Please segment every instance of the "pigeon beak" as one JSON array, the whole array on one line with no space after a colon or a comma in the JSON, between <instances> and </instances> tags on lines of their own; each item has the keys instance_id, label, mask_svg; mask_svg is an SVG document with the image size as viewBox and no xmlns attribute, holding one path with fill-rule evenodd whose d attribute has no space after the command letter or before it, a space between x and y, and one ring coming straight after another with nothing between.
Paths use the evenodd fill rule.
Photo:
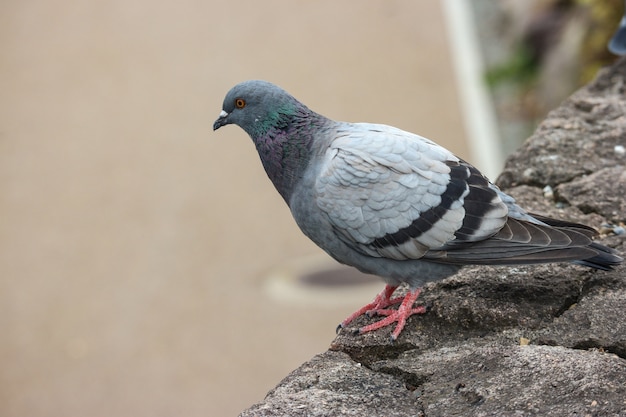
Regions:
<instances>
[{"instance_id":1,"label":"pigeon beak","mask_svg":"<svg viewBox=\"0 0 626 417\"><path fill-rule=\"evenodd\" d=\"M225 125L229 123L227 119L228 115L230 114L223 110L222 110L218 118L214 123L213 125L213 129L214 131Z\"/></svg>"}]
</instances>

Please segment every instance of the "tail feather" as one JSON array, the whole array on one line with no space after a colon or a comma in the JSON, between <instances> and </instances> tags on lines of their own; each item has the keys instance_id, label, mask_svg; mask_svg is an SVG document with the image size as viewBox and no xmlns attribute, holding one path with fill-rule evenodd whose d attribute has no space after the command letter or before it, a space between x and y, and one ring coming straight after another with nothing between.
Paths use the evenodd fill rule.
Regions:
<instances>
[{"instance_id":1,"label":"tail feather","mask_svg":"<svg viewBox=\"0 0 626 417\"><path fill-rule=\"evenodd\" d=\"M573 263L596 269L605 270L612 270L616 266L623 262L623 258L619 256L617 251L613 249L593 241L588 247L596 251L597 255L590 258L574 261ZM584 225L546 217L540 215L532 214L532 216L552 227L559 228L564 228L577 231L586 235L591 238L597 236L596 230L588 226Z\"/></svg>"},{"instance_id":2,"label":"tail feather","mask_svg":"<svg viewBox=\"0 0 626 417\"><path fill-rule=\"evenodd\" d=\"M612 270L616 266L622 263L623 259L618 255L616 250L605 246L595 242L588 246L596 251L598 254L590 258L574 261L574 263L596 269L605 270Z\"/></svg>"},{"instance_id":3,"label":"tail feather","mask_svg":"<svg viewBox=\"0 0 626 417\"><path fill-rule=\"evenodd\" d=\"M537 220L544 224L509 218L502 229L492 237L475 243L464 242L463 244L449 245L442 250L427 252L425 258L438 262L461 264L503 265L548 263L557 262L570 262L596 269L609 270L623 261L614 249L605 246L591 240L598 234L595 230L585 225L553 219L537 215Z\"/></svg>"}]
</instances>

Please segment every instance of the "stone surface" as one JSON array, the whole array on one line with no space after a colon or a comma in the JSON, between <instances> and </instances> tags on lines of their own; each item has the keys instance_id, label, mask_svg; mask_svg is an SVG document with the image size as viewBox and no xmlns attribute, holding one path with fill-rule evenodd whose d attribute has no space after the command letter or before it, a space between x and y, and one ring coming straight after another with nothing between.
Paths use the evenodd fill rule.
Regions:
<instances>
[{"instance_id":1,"label":"stone surface","mask_svg":"<svg viewBox=\"0 0 626 417\"><path fill-rule=\"evenodd\" d=\"M372 369L352 360L346 353L329 351L315 357L293 372L268 394L265 402L242 414L244 416L270 416L274 415L297 416L320 416L329 415L354 416L400 416L413 415L421 407L414 393L406 388L403 380L388 373ZM392 411L389 407L390 402L397 405Z\"/></svg>"},{"instance_id":2,"label":"stone surface","mask_svg":"<svg viewBox=\"0 0 626 417\"><path fill-rule=\"evenodd\" d=\"M260 403L243 412L241 416L452 416L541 415L626 416L626 269L623 265L611 272L593 271L573 264L510 267L466 267L449 279L426 286L419 300L430 307L428 314L412 317L398 340L392 344L389 340L389 329L363 335L353 335L348 328L336 337L328 352L319 355L290 374ZM610 68L603 70L592 84L580 90L550 114L533 135L508 161L498 183L524 206L536 212L601 228L602 224L618 224L626 219L626 158L622 148L626 146L626 60L622 60ZM624 235L615 235L605 226L602 242L624 252ZM369 320L362 316L352 325L356 328ZM545 186L550 186L553 192L545 193Z\"/></svg>"}]
</instances>

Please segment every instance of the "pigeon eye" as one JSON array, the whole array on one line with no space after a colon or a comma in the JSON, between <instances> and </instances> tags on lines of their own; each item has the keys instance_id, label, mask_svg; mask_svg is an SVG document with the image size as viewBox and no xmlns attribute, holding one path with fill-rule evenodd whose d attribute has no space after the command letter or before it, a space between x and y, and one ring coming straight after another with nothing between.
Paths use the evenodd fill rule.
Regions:
<instances>
[{"instance_id":1,"label":"pigeon eye","mask_svg":"<svg viewBox=\"0 0 626 417\"><path fill-rule=\"evenodd\" d=\"M245 107L246 103L244 99L239 98L235 100L235 107L239 109L241 109Z\"/></svg>"}]
</instances>

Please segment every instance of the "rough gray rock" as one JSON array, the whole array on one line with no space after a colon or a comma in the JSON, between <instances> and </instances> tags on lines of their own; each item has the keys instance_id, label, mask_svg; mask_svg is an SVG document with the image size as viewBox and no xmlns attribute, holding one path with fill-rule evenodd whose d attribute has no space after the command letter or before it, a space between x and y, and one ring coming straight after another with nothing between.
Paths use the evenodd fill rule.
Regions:
<instances>
[{"instance_id":1,"label":"rough gray rock","mask_svg":"<svg viewBox=\"0 0 626 417\"><path fill-rule=\"evenodd\" d=\"M431 310L425 315L411 317L399 339L392 345L389 340L389 329L357 336L345 330L335 339L328 352L318 355L290 374L258 404L243 412L241 416L487 416L626 416L626 267L622 265L613 272L594 271L567 264L512 267L466 267L449 279L426 286L420 298ZM533 135L508 161L498 183L524 206L539 213L592 225L604 231L602 242L624 253L626 236L611 234L611 225L626 221L626 63L624 59L600 73L594 82L576 93L550 114ZM353 325L356 329L368 320L362 316ZM544 192L548 185L554 192Z\"/></svg>"}]
</instances>

